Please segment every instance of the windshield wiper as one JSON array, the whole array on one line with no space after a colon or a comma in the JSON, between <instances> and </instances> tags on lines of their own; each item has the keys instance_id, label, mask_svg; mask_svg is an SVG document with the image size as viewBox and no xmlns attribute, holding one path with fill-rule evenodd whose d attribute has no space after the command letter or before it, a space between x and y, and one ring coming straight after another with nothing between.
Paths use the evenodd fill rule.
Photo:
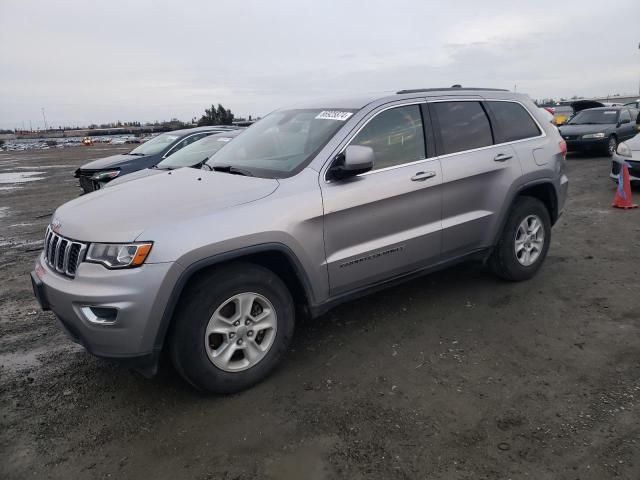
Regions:
<instances>
[{"instance_id":1,"label":"windshield wiper","mask_svg":"<svg viewBox=\"0 0 640 480\"><path fill-rule=\"evenodd\" d=\"M216 165L208 167L214 171L217 171L226 173L242 175L247 176L253 176L253 174L247 170L242 169L234 166L228 165Z\"/></svg>"},{"instance_id":2,"label":"windshield wiper","mask_svg":"<svg viewBox=\"0 0 640 480\"><path fill-rule=\"evenodd\" d=\"M210 171L211 169L211 167L205 164L209 160L209 158L208 156L204 158L204 159L197 163L191 166L191 168L200 169L198 168L203 168L206 166Z\"/></svg>"},{"instance_id":3,"label":"windshield wiper","mask_svg":"<svg viewBox=\"0 0 640 480\"><path fill-rule=\"evenodd\" d=\"M141 153L134 153L130 152L126 155L141 156L145 156L145 154Z\"/></svg>"}]
</instances>

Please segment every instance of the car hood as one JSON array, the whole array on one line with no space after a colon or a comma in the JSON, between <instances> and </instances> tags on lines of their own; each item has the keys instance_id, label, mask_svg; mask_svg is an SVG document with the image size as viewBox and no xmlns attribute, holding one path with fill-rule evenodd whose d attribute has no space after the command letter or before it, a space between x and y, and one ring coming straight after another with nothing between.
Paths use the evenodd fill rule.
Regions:
<instances>
[{"instance_id":1,"label":"car hood","mask_svg":"<svg viewBox=\"0 0 640 480\"><path fill-rule=\"evenodd\" d=\"M148 168L136 171L132 173L120 176L109 182L105 184L103 188L107 188L122 184L130 181L155 175L163 173L167 173L168 170L159 169L153 168Z\"/></svg>"},{"instance_id":2,"label":"car hood","mask_svg":"<svg viewBox=\"0 0 640 480\"><path fill-rule=\"evenodd\" d=\"M136 240L147 228L160 225L170 228L171 224L191 218L207 215L216 211L255 201L271 194L277 189L279 184L276 180L183 168L96 191L73 200L59 207L54 214L52 222L59 225L57 231L65 237L86 242L128 242Z\"/></svg>"},{"instance_id":3,"label":"car hood","mask_svg":"<svg viewBox=\"0 0 640 480\"><path fill-rule=\"evenodd\" d=\"M120 166L126 163L144 158L146 158L142 156L138 156L123 154L116 154L108 157L97 159L81 166L80 169L83 170L100 170L108 168L112 168Z\"/></svg>"},{"instance_id":4,"label":"car hood","mask_svg":"<svg viewBox=\"0 0 640 480\"><path fill-rule=\"evenodd\" d=\"M563 125L559 127L559 130L562 135L581 135L591 133L606 132L611 129L615 127L615 124L590 124L588 125Z\"/></svg>"},{"instance_id":5,"label":"car hood","mask_svg":"<svg viewBox=\"0 0 640 480\"><path fill-rule=\"evenodd\" d=\"M636 151L640 151L640 134L637 134L636 136L624 142L628 145L631 150Z\"/></svg>"}]
</instances>

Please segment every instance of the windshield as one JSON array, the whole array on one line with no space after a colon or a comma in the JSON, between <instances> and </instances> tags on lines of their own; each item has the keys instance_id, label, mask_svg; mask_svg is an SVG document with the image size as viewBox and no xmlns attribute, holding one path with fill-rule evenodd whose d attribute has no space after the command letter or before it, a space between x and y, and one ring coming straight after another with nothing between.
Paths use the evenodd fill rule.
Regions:
<instances>
[{"instance_id":1,"label":"windshield","mask_svg":"<svg viewBox=\"0 0 640 480\"><path fill-rule=\"evenodd\" d=\"M618 115L618 110L601 110L583 110L573 117L568 123L572 125L595 124L613 124L617 123Z\"/></svg>"},{"instance_id":2,"label":"windshield","mask_svg":"<svg viewBox=\"0 0 640 480\"><path fill-rule=\"evenodd\" d=\"M297 109L276 111L248 128L245 132L206 163L210 168L230 166L245 171L254 176L277 178L284 178L298 173L306 164L329 140L356 110L350 109Z\"/></svg>"},{"instance_id":3,"label":"windshield","mask_svg":"<svg viewBox=\"0 0 640 480\"><path fill-rule=\"evenodd\" d=\"M193 143L179 150L159 163L156 168L165 169L171 169L194 166L215 154L219 150L229 142L240 132L238 131L208 136Z\"/></svg>"},{"instance_id":4,"label":"windshield","mask_svg":"<svg viewBox=\"0 0 640 480\"><path fill-rule=\"evenodd\" d=\"M178 135L170 133L165 133L160 135L159 135L134 149L129 153L135 155L154 155L162 151L171 144L178 138Z\"/></svg>"}]
</instances>

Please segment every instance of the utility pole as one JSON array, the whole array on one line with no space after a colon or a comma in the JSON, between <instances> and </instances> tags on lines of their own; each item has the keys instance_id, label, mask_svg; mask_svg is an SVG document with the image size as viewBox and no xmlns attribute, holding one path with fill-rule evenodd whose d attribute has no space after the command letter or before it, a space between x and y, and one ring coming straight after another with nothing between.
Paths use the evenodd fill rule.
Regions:
<instances>
[{"instance_id":1,"label":"utility pole","mask_svg":"<svg viewBox=\"0 0 640 480\"><path fill-rule=\"evenodd\" d=\"M41 108L42 112L44 124L44 127L45 131L48 129L46 120L45 111L44 107Z\"/></svg>"}]
</instances>

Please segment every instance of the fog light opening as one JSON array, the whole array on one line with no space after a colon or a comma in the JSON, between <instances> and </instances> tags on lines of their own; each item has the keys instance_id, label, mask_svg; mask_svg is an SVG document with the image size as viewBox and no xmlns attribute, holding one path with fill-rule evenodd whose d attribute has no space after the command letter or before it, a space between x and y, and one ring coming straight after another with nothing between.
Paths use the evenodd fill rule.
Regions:
<instances>
[{"instance_id":1,"label":"fog light opening","mask_svg":"<svg viewBox=\"0 0 640 480\"><path fill-rule=\"evenodd\" d=\"M118 311L116 308L108 307L82 306L81 309L82 313L89 322L102 325L115 323L117 316Z\"/></svg>"}]
</instances>

